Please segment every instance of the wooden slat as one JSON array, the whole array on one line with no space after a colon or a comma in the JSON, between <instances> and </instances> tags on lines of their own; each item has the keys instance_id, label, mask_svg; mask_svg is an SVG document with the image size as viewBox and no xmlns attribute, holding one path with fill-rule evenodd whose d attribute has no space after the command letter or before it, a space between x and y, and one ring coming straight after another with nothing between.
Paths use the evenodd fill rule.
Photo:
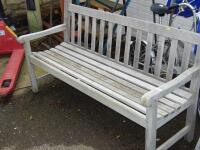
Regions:
<instances>
[{"instance_id":1,"label":"wooden slat","mask_svg":"<svg viewBox=\"0 0 200 150\"><path fill-rule=\"evenodd\" d=\"M175 39L194 44L198 44L199 43L200 35L193 33L189 31L184 30L170 27L158 24L154 24L154 23L142 20L136 19L136 18L120 16L120 15L107 12L99 10L89 9L91 8L86 8L79 6L71 4L70 3L69 10L71 12L78 12L81 14L87 15L93 17L114 23L119 24L147 32L148 34L148 32L170 38Z\"/></svg>"},{"instance_id":2,"label":"wooden slat","mask_svg":"<svg viewBox=\"0 0 200 150\"><path fill-rule=\"evenodd\" d=\"M112 95L113 98L117 99L122 102L135 109L143 113L146 113L146 110L144 106L142 106L135 102L124 97L119 94L118 94L111 90L95 82L94 82L86 77L83 76L77 73L72 70L62 66L62 65L45 57L38 53L35 53L35 56L46 62L51 65L56 67L61 70L77 78L83 82L87 83L88 84L109 95Z\"/></svg>"},{"instance_id":3,"label":"wooden slat","mask_svg":"<svg viewBox=\"0 0 200 150\"><path fill-rule=\"evenodd\" d=\"M58 53L54 53L57 51L47 51L45 52L53 56L49 57L54 60L57 58L58 60L57 61L61 64L65 62L65 66L69 66L67 67L69 68L76 71L78 73L79 73L98 83L105 86L106 87L117 93L121 94L121 95L130 99L131 99L139 104L141 104L140 97L141 99L142 93L134 90L130 88L111 78L110 79L110 75L107 76L106 77L104 73L101 73L105 71L99 69L97 73L96 70L97 69L90 69L93 67L91 66L88 67L88 64L85 63L80 61L80 63L76 62L79 60L73 59L74 58L69 56L65 57L67 55L59 55ZM168 105L165 104L167 103L161 103L164 102L164 98L162 102L158 102L159 112L160 115L166 115L175 111L174 107L172 107Z\"/></svg>"},{"instance_id":4,"label":"wooden slat","mask_svg":"<svg viewBox=\"0 0 200 150\"><path fill-rule=\"evenodd\" d=\"M80 14L78 14L78 45L81 46L81 41L82 43L81 39L82 41L82 15Z\"/></svg>"},{"instance_id":5,"label":"wooden slat","mask_svg":"<svg viewBox=\"0 0 200 150\"><path fill-rule=\"evenodd\" d=\"M122 103L100 91L83 82L79 80L78 80L69 74L66 73L61 70L58 69L58 68L48 64L43 61L32 55L31 58L32 63L42 68L47 72L48 72L53 75L57 78L61 80L84 93L98 101L112 109L126 117L144 127L146 126L146 121L145 123L146 116L141 113Z\"/></svg>"},{"instance_id":6,"label":"wooden slat","mask_svg":"<svg viewBox=\"0 0 200 150\"><path fill-rule=\"evenodd\" d=\"M91 42L92 41L91 45L91 49L94 53L95 50L96 44L96 27L97 21L96 23L96 18L92 18L92 38Z\"/></svg>"},{"instance_id":7,"label":"wooden slat","mask_svg":"<svg viewBox=\"0 0 200 150\"><path fill-rule=\"evenodd\" d=\"M80 54L80 56L85 56L97 62L99 62L103 64L119 71L121 71L121 72L134 77L150 84L155 86L159 86L165 83L164 81L154 78L154 76L149 76L149 73L148 75L140 72L137 71L139 70L133 70L135 69L131 67L129 68L126 66L121 65L121 62L120 64L110 60L104 59L101 57L91 53L88 51L83 50L73 45L64 42L60 45L63 46L65 48L67 48L72 51L76 52ZM181 89L178 89L173 92L175 94L185 98L188 99L192 98L191 97L191 93ZM60 47L59 45L58 47Z\"/></svg>"},{"instance_id":8,"label":"wooden slat","mask_svg":"<svg viewBox=\"0 0 200 150\"><path fill-rule=\"evenodd\" d=\"M72 53L69 51L65 52L67 53L71 53L69 54L72 55L77 55L77 58L82 59L84 61L86 61L91 64L92 63L97 65L95 66L97 66L102 69L109 72L114 75L116 75L121 78L122 78L127 81L137 85L145 89L150 90L154 89L156 87L152 85L147 83L147 81L144 81L140 79L138 79L132 76L130 76L126 73L121 72L121 69L120 71L112 68L112 67L105 65L101 64L103 63L107 60L106 59L102 60L102 57L99 58L103 61L101 63L97 62L99 61L98 57L93 56L93 58L96 60L92 60L87 58L90 54L86 54L87 57L82 56L76 53L77 54ZM186 100L173 94L169 94L165 97L173 101L177 102L181 104L181 103L185 103L186 101ZM64 47L57 46L56 48L57 48L63 51L63 52L66 51ZM79 52L77 53L81 52L81 50L76 52ZM141 76L142 76L141 72L140 75ZM82 57L84 57L85 58L80 58ZM72 49L75 50L75 49L76 48ZM112 62L110 61L109 61L110 63ZM71 45L66 45L69 46ZM151 78L150 80L152 80Z\"/></svg>"},{"instance_id":9,"label":"wooden slat","mask_svg":"<svg viewBox=\"0 0 200 150\"><path fill-rule=\"evenodd\" d=\"M95 82L104 86L104 87L116 92L117 93L125 97L134 101L139 104L141 104L140 97L142 96L141 93L138 93L133 90L130 89L125 86L124 86L113 80L91 70L89 69L91 68L86 68L84 65L78 64L75 62L64 57L61 56L63 55L55 55L55 53L49 52L51 51L44 53L45 52L40 53L40 54L56 62L65 67L69 68L69 69L78 73L86 77L94 82ZM163 116L165 116L169 114L174 112L174 109L168 106L161 103L158 103L159 108L158 109L159 114Z\"/></svg>"},{"instance_id":10,"label":"wooden slat","mask_svg":"<svg viewBox=\"0 0 200 150\"><path fill-rule=\"evenodd\" d=\"M122 27L123 26L119 25L117 27L117 33L116 44L115 55L115 59L118 63L119 61L121 48L121 44L122 32Z\"/></svg>"},{"instance_id":11,"label":"wooden slat","mask_svg":"<svg viewBox=\"0 0 200 150\"><path fill-rule=\"evenodd\" d=\"M141 30L138 30L136 36L136 40L134 54L134 61L133 66L136 68L138 68L139 62L140 53L141 47L142 31Z\"/></svg>"},{"instance_id":12,"label":"wooden slat","mask_svg":"<svg viewBox=\"0 0 200 150\"><path fill-rule=\"evenodd\" d=\"M151 57L152 48L153 40L153 34L152 33L148 33L147 38L147 43L145 55L144 70L144 71L148 73L149 72Z\"/></svg>"},{"instance_id":13,"label":"wooden slat","mask_svg":"<svg viewBox=\"0 0 200 150\"><path fill-rule=\"evenodd\" d=\"M127 27L126 38L125 50L124 57L124 62L127 66L128 65L130 56L130 47L131 43L132 29L129 27Z\"/></svg>"},{"instance_id":14,"label":"wooden slat","mask_svg":"<svg viewBox=\"0 0 200 150\"><path fill-rule=\"evenodd\" d=\"M72 14L71 17L72 15L71 28L71 43L75 43L75 14L73 12Z\"/></svg>"},{"instance_id":15,"label":"wooden slat","mask_svg":"<svg viewBox=\"0 0 200 150\"><path fill-rule=\"evenodd\" d=\"M160 36L158 40L159 40L158 46L156 59L155 70L154 74L159 77L161 72L162 62L164 49L165 37Z\"/></svg>"},{"instance_id":16,"label":"wooden slat","mask_svg":"<svg viewBox=\"0 0 200 150\"><path fill-rule=\"evenodd\" d=\"M107 54L108 58L111 58L112 42L113 30L113 23L109 22L108 25L108 34L107 47Z\"/></svg>"},{"instance_id":17,"label":"wooden slat","mask_svg":"<svg viewBox=\"0 0 200 150\"><path fill-rule=\"evenodd\" d=\"M116 76L95 66L96 65L92 63L94 62L90 62L93 64L90 64L79 59L72 55L70 55L61 51L62 50L52 48L51 50L56 56L56 54L61 56L58 57L62 57L61 60L65 60L66 58L71 60L90 69L94 72L98 72L96 73L101 74L104 76L106 76L110 79L108 80L113 80L119 82L117 83L123 84L123 85L128 87L129 88L135 90L133 91L137 91L138 92L136 93L132 92L137 95L138 95L138 93L142 93L143 94L147 92L149 90L146 90L136 85L132 84L131 83ZM161 98L159 102L164 104L170 107L175 109L179 109L180 107L180 105L171 101L167 99L163 98L162 100Z\"/></svg>"},{"instance_id":18,"label":"wooden slat","mask_svg":"<svg viewBox=\"0 0 200 150\"><path fill-rule=\"evenodd\" d=\"M164 84L164 82L160 80L154 78L154 76L144 75L146 74L137 71L132 68L131 69L124 66L115 62L105 59L94 54L90 53L75 46L64 42L60 45L62 46L78 53L82 56L85 56L97 62L99 62L103 64L119 71L126 74L134 77L150 84L155 86L159 86L163 84ZM188 99L192 98L191 97L191 93L184 90L178 89L173 92L175 94L185 98ZM58 47L60 47L59 45Z\"/></svg>"},{"instance_id":19,"label":"wooden slat","mask_svg":"<svg viewBox=\"0 0 200 150\"><path fill-rule=\"evenodd\" d=\"M104 46L103 48L104 44L103 41L104 43L104 35L105 25L105 21L104 20L100 20L100 31L99 35L100 33L99 42L99 53L102 54L103 54L103 50Z\"/></svg>"},{"instance_id":20,"label":"wooden slat","mask_svg":"<svg viewBox=\"0 0 200 150\"><path fill-rule=\"evenodd\" d=\"M183 72L188 68L189 64L190 56L193 46L192 44L186 43L184 45L183 56L182 54L181 68L181 72Z\"/></svg>"},{"instance_id":21,"label":"wooden slat","mask_svg":"<svg viewBox=\"0 0 200 150\"><path fill-rule=\"evenodd\" d=\"M176 56L177 52L177 48L178 40L173 40L171 41L171 45L170 49L168 62L167 73L166 78L167 80L171 80L173 76L174 71L174 67L175 61L177 54Z\"/></svg>"},{"instance_id":22,"label":"wooden slat","mask_svg":"<svg viewBox=\"0 0 200 150\"><path fill-rule=\"evenodd\" d=\"M84 47L87 48L88 48L88 43L89 29L89 16L85 16L85 30L84 34L85 32L84 39Z\"/></svg>"}]
</instances>

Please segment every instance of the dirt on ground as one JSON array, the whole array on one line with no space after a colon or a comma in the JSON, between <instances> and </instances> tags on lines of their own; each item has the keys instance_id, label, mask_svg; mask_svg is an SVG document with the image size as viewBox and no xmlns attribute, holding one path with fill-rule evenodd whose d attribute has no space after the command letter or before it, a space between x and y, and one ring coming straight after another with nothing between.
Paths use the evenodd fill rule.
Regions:
<instances>
[{"instance_id":1,"label":"dirt on ground","mask_svg":"<svg viewBox=\"0 0 200 150\"><path fill-rule=\"evenodd\" d=\"M65 149L68 150L144 150L144 129L138 125L132 122L119 114L104 106L96 101L64 83L55 79L47 84L40 86L40 92L34 95L29 88L25 94L16 95L9 98L4 98L0 109L0 149L7 150L61 150ZM185 116L184 118L185 112L167 125L159 129L157 141L158 141L158 146L160 144L184 126ZM197 128L195 134L195 138L193 142L189 143L182 139L182 140L174 145L171 149L174 150L193 150L200 135L200 122L197 118Z\"/></svg>"}]
</instances>

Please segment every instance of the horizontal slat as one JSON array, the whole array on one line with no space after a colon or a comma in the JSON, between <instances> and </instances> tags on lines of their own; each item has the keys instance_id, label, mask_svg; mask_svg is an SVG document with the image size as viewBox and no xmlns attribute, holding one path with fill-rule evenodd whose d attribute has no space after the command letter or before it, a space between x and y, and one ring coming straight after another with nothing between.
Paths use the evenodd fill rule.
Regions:
<instances>
[{"instance_id":1,"label":"horizontal slat","mask_svg":"<svg viewBox=\"0 0 200 150\"><path fill-rule=\"evenodd\" d=\"M62 49L64 53L69 53L67 54L73 55L77 58L82 60L83 61L85 60L86 62L96 66L99 68L108 72L110 72L110 74L117 76L120 78L121 78L127 81L128 82L135 84L135 83L131 82L133 81L129 82L131 81L126 79L131 77L124 74L123 74L114 70L111 68L109 68L109 67L94 61L95 60L92 60L74 53L66 50L65 48L61 47L56 47L62 51ZM141 84L145 84L145 86L142 86L142 89L143 88L147 90L154 89L155 87L146 83L143 82L143 81L135 79L135 78L133 79L138 81L137 82L136 85L141 87L141 86ZM166 97L173 101L174 101L175 97L176 98L175 102L179 104L179 103L183 103L187 101L186 100L176 96L177 95L168 94L170 95ZM64 55L63 53L62 55Z\"/></svg>"},{"instance_id":2,"label":"horizontal slat","mask_svg":"<svg viewBox=\"0 0 200 150\"><path fill-rule=\"evenodd\" d=\"M96 66L95 65L93 62L90 64L87 63L78 58L76 58L76 55L71 55L67 53L65 53L60 50L55 49L51 49L51 51L58 55L61 55L58 57L62 57L62 60L67 59L69 59L81 65L83 65L88 68L92 70L93 71L108 77L110 80L114 80L123 85L136 91L137 91L138 95L140 92L140 96L148 91L149 90L146 90L136 85L132 84L131 83L116 76L108 72L101 69ZM179 109L180 108L180 104L175 103L167 99L163 98L159 101L162 103L175 109Z\"/></svg>"},{"instance_id":3,"label":"horizontal slat","mask_svg":"<svg viewBox=\"0 0 200 150\"><path fill-rule=\"evenodd\" d=\"M98 77L98 79L94 79L89 75L85 75L89 78L92 78L93 80L93 81L98 82L98 80L102 80L101 83L102 84L105 82L104 86L111 88L112 90L118 92L116 91L121 92L121 95L123 95L128 98L133 100L140 104L142 104L141 103L140 99L143 94L146 93L146 90L142 89L141 88L136 86L136 87L131 86L130 84L115 76L86 63L71 56L61 52L55 49L56 50L48 51L46 52L50 55L52 55L51 59L59 59L59 63L67 63L65 64L70 66L68 67L74 66L72 69L76 68L79 65L77 72L78 72L81 74L83 72L91 73L90 74L96 77ZM158 103L159 109L160 109L168 113L171 113L176 109L180 108L180 104L179 106L175 103L173 103L170 101L166 99L161 99ZM160 114L165 115L167 114L161 112ZM125 95L123 94L126 93ZM140 88L140 92L139 90Z\"/></svg>"},{"instance_id":4,"label":"horizontal slat","mask_svg":"<svg viewBox=\"0 0 200 150\"><path fill-rule=\"evenodd\" d=\"M126 16L126 17L99 10L92 9L70 4L69 9L69 11L76 13L77 13L88 16L93 17L107 21L114 23L119 24L140 30L156 34L166 37L183 41L188 42L193 44L197 44L199 43L200 35L192 32L181 29L178 29L166 26L145 21L129 17Z\"/></svg>"},{"instance_id":5,"label":"horizontal slat","mask_svg":"<svg viewBox=\"0 0 200 150\"><path fill-rule=\"evenodd\" d=\"M123 73L122 78L125 78L127 81L126 77L124 77L128 75L132 76L130 77L135 79L132 80L138 81L138 84L142 83L144 80L145 83L144 84L149 82L150 86L147 84L147 87L144 88L148 88L149 87L149 90L154 88L154 86L159 86L163 84L164 82L161 81L153 78L149 76L143 74L139 72L134 70L135 69L130 69L121 65L111 61L103 58L94 54L92 54L88 52L70 44L64 43L60 44L65 47L71 49L69 50L74 51L78 53L83 56L88 57L91 59L93 59L94 62L99 62L103 65L104 64L107 68L109 65L108 71L110 70L116 69L115 72L118 71L122 72L119 74ZM170 100L170 96L173 99L174 96L179 95L180 97L184 97L188 99L191 97L191 93L185 91L180 89L173 91L173 93L177 94L172 96L172 94L167 95L167 96ZM130 80L128 81L132 82L134 81ZM179 98L175 100L179 100L181 98ZM58 47L60 47L59 45ZM118 74L117 72L116 74ZM123 76L124 74L125 76Z\"/></svg>"},{"instance_id":6,"label":"horizontal slat","mask_svg":"<svg viewBox=\"0 0 200 150\"><path fill-rule=\"evenodd\" d=\"M43 61L63 71L66 73L71 75L85 83L93 87L98 89L100 91L108 95L112 95L112 97L131 107L145 114L146 112L146 111L145 107L144 107L133 101L124 97L121 95L114 92L107 88L106 88L103 86L77 73L65 67L64 67L58 63L47 58L46 58L40 54L36 53L34 55Z\"/></svg>"},{"instance_id":7,"label":"horizontal slat","mask_svg":"<svg viewBox=\"0 0 200 150\"><path fill-rule=\"evenodd\" d=\"M76 55L70 55L66 50L66 53L65 53L60 50L55 49L51 49L52 52L56 55L61 55L58 57L62 57L62 60L69 59L81 65L83 65L88 68L95 72L98 72L96 73L101 74L108 77L110 80L114 80L123 85L128 87L129 88L134 89L132 90L137 91L137 96L139 93L140 97L142 93L143 94L147 92L149 90L146 90L136 85L132 84L129 82L127 82L127 81L120 78L108 72L101 69L96 66L95 65L92 60L91 64L88 63L83 61L79 58L76 58ZM167 99L164 98L160 100L160 102L175 109L179 109L180 108L180 104L175 103Z\"/></svg>"},{"instance_id":8,"label":"horizontal slat","mask_svg":"<svg viewBox=\"0 0 200 150\"><path fill-rule=\"evenodd\" d=\"M45 53L43 53L41 54L53 60L58 63L63 65L63 66L68 68L88 78L94 82L98 83L111 90L127 98L132 100L141 105L141 103L140 99L142 95L141 93L129 88L126 86L114 80L113 80L99 72L101 72L101 70L100 69L98 73L94 71L87 67L85 67L84 62L82 64L78 64L77 62L57 54L54 52L48 51ZM159 113L158 117L161 117L162 114L163 117L175 111L175 109L168 106L164 104L159 102L158 105L158 113ZM46 54L47 53L49 54Z\"/></svg>"},{"instance_id":9,"label":"horizontal slat","mask_svg":"<svg viewBox=\"0 0 200 150\"><path fill-rule=\"evenodd\" d=\"M144 115L122 103L107 95L94 88L87 84L62 71L55 67L44 62L37 58L33 56L31 56L31 62L39 67L43 68L45 71L53 75L57 78L61 80L75 88L91 97L100 102L106 106L114 110L124 116L135 122L144 127L146 126L146 119L145 115Z\"/></svg>"}]
</instances>

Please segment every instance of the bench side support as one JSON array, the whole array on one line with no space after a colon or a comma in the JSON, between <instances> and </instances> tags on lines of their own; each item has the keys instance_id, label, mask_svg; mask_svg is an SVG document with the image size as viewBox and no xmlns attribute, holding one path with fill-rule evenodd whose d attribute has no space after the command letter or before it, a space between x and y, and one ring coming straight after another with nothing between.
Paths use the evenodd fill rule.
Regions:
<instances>
[{"instance_id":1,"label":"bench side support","mask_svg":"<svg viewBox=\"0 0 200 150\"><path fill-rule=\"evenodd\" d=\"M27 64L28 67L29 77L31 81L32 89L33 92L36 93L38 92L38 88L36 75L34 70L34 66L31 64L30 60L30 56L32 52L31 53L31 49L30 42L25 42L24 45L25 52Z\"/></svg>"},{"instance_id":2,"label":"bench side support","mask_svg":"<svg viewBox=\"0 0 200 150\"><path fill-rule=\"evenodd\" d=\"M146 118L147 116L146 120L146 124L145 139L145 150L155 150L156 148L156 142L157 126L156 128L157 122L157 117L156 119L157 113L157 103L155 100L152 105L149 107L147 107Z\"/></svg>"},{"instance_id":3,"label":"bench side support","mask_svg":"<svg viewBox=\"0 0 200 150\"><path fill-rule=\"evenodd\" d=\"M198 75L197 73L191 82L191 86L190 89L193 94L191 101L192 101L192 105L187 109L186 122L186 126L189 126L190 128L189 132L188 133L185 137L185 139L189 142L191 142L193 140L195 127L196 122L197 108L199 96L200 79L200 73L198 73ZM200 45L198 45L198 48L196 56L195 65L195 66L199 67L200 65Z\"/></svg>"}]
</instances>

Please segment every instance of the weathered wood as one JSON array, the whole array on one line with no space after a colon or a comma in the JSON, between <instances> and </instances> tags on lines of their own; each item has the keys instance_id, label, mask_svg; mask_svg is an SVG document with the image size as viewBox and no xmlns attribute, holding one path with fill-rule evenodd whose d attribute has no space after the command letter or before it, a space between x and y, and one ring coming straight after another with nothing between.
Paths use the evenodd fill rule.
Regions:
<instances>
[{"instance_id":1,"label":"weathered wood","mask_svg":"<svg viewBox=\"0 0 200 150\"><path fill-rule=\"evenodd\" d=\"M171 43L170 51L169 56L168 64L167 71L167 75L166 76L167 80L171 80L173 76L174 71L174 67L177 51L178 41L176 40L172 40Z\"/></svg>"},{"instance_id":2,"label":"weathered wood","mask_svg":"<svg viewBox=\"0 0 200 150\"><path fill-rule=\"evenodd\" d=\"M119 62L121 49L121 45L122 31L122 27L123 26L119 25L117 27L117 33L116 44L115 55L115 59L118 63Z\"/></svg>"},{"instance_id":3,"label":"weathered wood","mask_svg":"<svg viewBox=\"0 0 200 150\"><path fill-rule=\"evenodd\" d=\"M112 48L112 44L113 30L113 25L110 21L108 24L108 34L107 47L107 55L109 59L111 56Z\"/></svg>"},{"instance_id":4,"label":"weathered wood","mask_svg":"<svg viewBox=\"0 0 200 150\"><path fill-rule=\"evenodd\" d=\"M72 5L72 0L64 0L64 17L63 15L64 19L63 18L64 22L64 23L66 26L64 34L64 40L65 42L69 42L70 40L70 15L69 8L71 3Z\"/></svg>"},{"instance_id":5,"label":"weathered wood","mask_svg":"<svg viewBox=\"0 0 200 150\"><path fill-rule=\"evenodd\" d=\"M141 80L138 82L139 84L144 81L145 82L153 86L161 86L164 82L161 81L147 75L145 75L137 71L132 69L132 68L130 69L114 62L106 59L102 59L102 58L94 54L88 52L77 47L66 43L62 43L61 45L71 50L77 52L77 54L75 54L69 51L66 51L66 53L68 53L73 54L78 56L76 57L84 57L83 61L84 60L85 62L88 58L86 57L92 58L87 62L93 63L91 62L96 63L101 62L104 67L109 67L108 71L114 69L123 73L122 78L126 78L127 79L126 77L123 77L123 75L129 75L132 77L134 77L134 81L137 81L137 79ZM190 93L183 90L178 89L174 91L175 94L183 97L187 99L188 99L192 96L191 95ZM64 52L65 50L65 48L64 49L60 46L57 47L62 50L62 48ZM144 85L145 87L149 87L150 86ZM129 82L133 82L131 81L129 80ZM117 74L119 74L118 72ZM174 99L173 97L172 99ZM95 60L97 61L94 61ZM169 97L170 99L170 96Z\"/></svg>"},{"instance_id":6,"label":"weathered wood","mask_svg":"<svg viewBox=\"0 0 200 150\"><path fill-rule=\"evenodd\" d=\"M158 149L167 149L184 136L189 142L193 138L200 80L199 76L200 70L200 48L197 52L194 65L189 68L190 48L195 44L199 44L200 35L187 31L172 28L135 19L105 12L73 5L70 1L65 0L65 19L64 24L45 31L29 35L22 36L18 40L24 44L33 91L37 92L37 84L34 72L33 64L43 69L57 78L88 95L112 109L140 125L146 129L146 133L145 150L156 150L156 137L157 129L161 127L185 110L187 110L187 118L185 127L159 147ZM30 41L61 31L65 31L65 41L59 45L43 52L31 52ZM186 46L184 46L181 69L182 73L177 77L172 80L174 64L176 57L175 53L179 44L178 40ZM153 35L156 34L159 38L158 48L156 54L155 74L150 74L149 70L151 66L151 55L153 44ZM171 39L171 45L169 54L168 67L163 69L162 63L165 43L165 39ZM132 36L136 36L133 66L129 64L131 40ZM75 42L75 13L78 17L78 43ZM113 37L113 29L115 24L117 26L115 50L112 53ZM124 52L123 52L121 42L123 28L126 29L126 40ZM92 24L91 51L89 48L90 17L92 20ZM141 52L141 42L147 34L146 49ZM191 81L190 90L183 88L188 81ZM160 74L164 69L167 80L161 78ZM141 55L145 55L144 64L140 60ZM84 32L84 42L82 45L82 29ZM97 30L97 20L100 21L100 28ZM98 42L96 42L97 31L98 32ZM111 59L113 53L116 59ZM144 65L143 71L139 66ZM133 31L137 31L136 35Z\"/></svg>"},{"instance_id":7,"label":"weathered wood","mask_svg":"<svg viewBox=\"0 0 200 150\"><path fill-rule=\"evenodd\" d=\"M170 39L175 39L194 44L198 44L199 42L199 35L195 33L186 30L180 29L178 29L161 25L160 24L156 24L149 22L133 18L129 17L126 16L126 17L115 14L112 14L104 11L87 8L71 4L69 8L69 11L72 12L77 12L83 15L86 15L100 19L114 23L123 25L124 26L128 26L132 28L155 34L162 36L172 38Z\"/></svg>"},{"instance_id":8,"label":"weathered wood","mask_svg":"<svg viewBox=\"0 0 200 150\"><path fill-rule=\"evenodd\" d=\"M85 32L84 39L84 47L87 48L88 48L88 43L89 29L89 16L85 16L85 30L84 34Z\"/></svg>"},{"instance_id":9,"label":"weathered wood","mask_svg":"<svg viewBox=\"0 0 200 150\"><path fill-rule=\"evenodd\" d=\"M183 72L189 67L190 55L193 48L193 45L188 43L185 43L183 53L181 65L181 72Z\"/></svg>"},{"instance_id":10,"label":"weathered wood","mask_svg":"<svg viewBox=\"0 0 200 150\"><path fill-rule=\"evenodd\" d=\"M192 103L190 107L187 109L186 122L186 126L189 126L190 128L189 132L185 137L185 139L189 142L191 142L193 139L194 138L195 126L197 111L198 102L199 98L199 94L200 80L200 72L198 69L198 73L194 75L191 81L190 90L193 94L191 99ZM198 68L199 68L200 64L200 45L198 45L197 50L196 56L195 58L195 62L194 66Z\"/></svg>"},{"instance_id":11,"label":"weathered wood","mask_svg":"<svg viewBox=\"0 0 200 150\"><path fill-rule=\"evenodd\" d=\"M96 25L97 27L96 23L97 25L96 18L92 18L92 38L91 49L94 53L96 46Z\"/></svg>"},{"instance_id":12,"label":"weathered wood","mask_svg":"<svg viewBox=\"0 0 200 150\"><path fill-rule=\"evenodd\" d=\"M157 54L155 68L155 73L154 74L159 77L161 72L162 62L163 55L164 49L165 37L161 37L163 36L159 37L159 41L158 46Z\"/></svg>"},{"instance_id":13,"label":"weathered wood","mask_svg":"<svg viewBox=\"0 0 200 150\"><path fill-rule=\"evenodd\" d=\"M34 69L34 67L32 63L31 65L30 57L31 53L32 55L30 42L25 42L24 45L25 50L25 54L27 62L28 69L29 75L31 81L32 89L33 92L36 93L38 92L38 88L36 76Z\"/></svg>"},{"instance_id":14,"label":"weathered wood","mask_svg":"<svg viewBox=\"0 0 200 150\"><path fill-rule=\"evenodd\" d=\"M53 27L49 29L44 30L39 32L29 34L21 36L17 39L20 43L30 42L30 41L41 38L45 36L46 36L60 32L64 31L65 29L66 31L66 24L61 24L63 25L60 25Z\"/></svg>"},{"instance_id":15,"label":"weathered wood","mask_svg":"<svg viewBox=\"0 0 200 150\"><path fill-rule=\"evenodd\" d=\"M127 28L126 39L125 51L124 56L124 62L127 66L128 65L130 56L130 49L131 41L132 29L129 27Z\"/></svg>"},{"instance_id":16,"label":"weathered wood","mask_svg":"<svg viewBox=\"0 0 200 150\"><path fill-rule=\"evenodd\" d=\"M71 43L75 44L73 43L75 43L75 15L76 14L72 13L71 26Z\"/></svg>"},{"instance_id":17,"label":"weathered wood","mask_svg":"<svg viewBox=\"0 0 200 150\"><path fill-rule=\"evenodd\" d=\"M104 37L105 33L104 35L105 25L105 21L104 20L100 20L100 31L99 35L100 33L99 42L99 52L98 50L99 54L103 54L104 42Z\"/></svg>"},{"instance_id":18,"label":"weathered wood","mask_svg":"<svg viewBox=\"0 0 200 150\"><path fill-rule=\"evenodd\" d=\"M80 14L78 14L78 45L81 46L82 44L82 15Z\"/></svg>"},{"instance_id":19,"label":"weathered wood","mask_svg":"<svg viewBox=\"0 0 200 150\"><path fill-rule=\"evenodd\" d=\"M33 56L31 56L31 60L35 65L39 66L45 70L46 71L53 75L57 78L63 81L84 93L90 96L96 100L102 103L112 109L128 118L133 121L138 123L139 125L144 126L145 119L145 115L143 115L130 107L118 101L117 101L113 98L99 91L83 82L64 72L60 70L55 67L50 65L39 59Z\"/></svg>"},{"instance_id":20,"label":"weathered wood","mask_svg":"<svg viewBox=\"0 0 200 150\"><path fill-rule=\"evenodd\" d=\"M157 118L156 120L157 109L157 104L158 103L154 102L151 107L147 107L147 113L146 117L147 116L145 136L145 150L155 150L156 148L156 142L157 126L156 128L157 124Z\"/></svg>"},{"instance_id":21,"label":"weathered wood","mask_svg":"<svg viewBox=\"0 0 200 150\"><path fill-rule=\"evenodd\" d=\"M151 57L152 48L153 40L153 34L152 33L148 33L147 38L147 45L145 55L144 70L144 71L148 73L149 72Z\"/></svg>"},{"instance_id":22,"label":"weathered wood","mask_svg":"<svg viewBox=\"0 0 200 150\"><path fill-rule=\"evenodd\" d=\"M58 57L62 57L62 60L69 59L81 65L85 65L84 66L91 69L92 71L97 72L99 73L97 74L100 74L104 76L106 76L110 78L110 80L114 80L125 86L130 87L128 88L133 89L137 91L137 93L146 93L148 91L144 89L129 82L109 73L110 72L105 71L101 69L96 66L91 61L92 65L82 61L82 60L79 59L75 57L72 56L74 55L66 55L68 54L61 51L58 49L51 49L51 51L52 51L58 55L61 55ZM176 109L180 108L180 105L171 101L167 99L162 99L159 101L166 105ZM135 94L136 94L135 92L131 92Z\"/></svg>"},{"instance_id":23,"label":"weathered wood","mask_svg":"<svg viewBox=\"0 0 200 150\"><path fill-rule=\"evenodd\" d=\"M200 137L195 148L195 150L199 150L200 148Z\"/></svg>"},{"instance_id":24,"label":"weathered wood","mask_svg":"<svg viewBox=\"0 0 200 150\"><path fill-rule=\"evenodd\" d=\"M136 36L136 41L134 53L134 61L133 66L136 68L138 68L140 55L141 46L142 32L141 30L138 30Z\"/></svg>"}]
</instances>

